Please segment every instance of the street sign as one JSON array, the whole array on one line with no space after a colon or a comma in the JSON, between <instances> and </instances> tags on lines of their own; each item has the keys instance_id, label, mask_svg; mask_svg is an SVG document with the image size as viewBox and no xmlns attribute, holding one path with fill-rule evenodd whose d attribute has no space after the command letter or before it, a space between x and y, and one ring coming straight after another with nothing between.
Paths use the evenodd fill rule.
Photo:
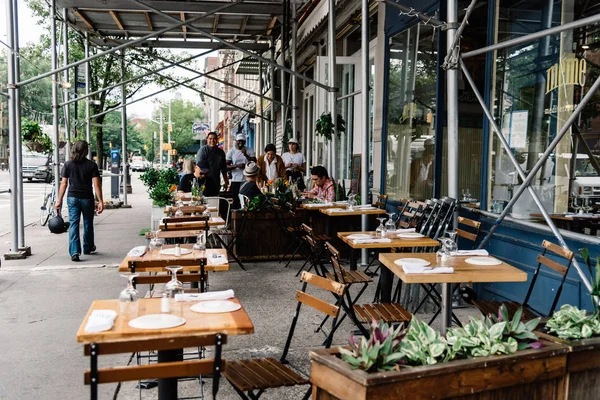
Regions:
<instances>
[{"instance_id":1,"label":"street sign","mask_svg":"<svg viewBox=\"0 0 600 400\"><path fill-rule=\"evenodd\" d=\"M172 149L172 145L169 143L163 143L161 147L162 150L165 151L170 150Z\"/></svg>"},{"instance_id":2,"label":"street sign","mask_svg":"<svg viewBox=\"0 0 600 400\"><path fill-rule=\"evenodd\" d=\"M175 149L173 149L169 151L170 155L177 155L177 150Z\"/></svg>"}]
</instances>

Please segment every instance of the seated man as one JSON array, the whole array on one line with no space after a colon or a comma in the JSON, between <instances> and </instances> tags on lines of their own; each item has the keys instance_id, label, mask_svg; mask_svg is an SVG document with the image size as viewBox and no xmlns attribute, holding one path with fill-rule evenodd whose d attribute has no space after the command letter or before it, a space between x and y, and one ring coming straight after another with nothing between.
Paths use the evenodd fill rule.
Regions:
<instances>
[{"instance_id":1,"label":"seated man","mask_svg":"<svg viewBox=\"0 0 600 400\"><path fill-rule=\"evenodd\" d=\"M260 170L258 166L253 162L249 162L246 166L243 172L247 180L240 186L239 194L245 195L248 199L252 200L255 196L264 196L256 184ZM241 206L245 206L242 203Z\"/></svg>"},{"instance_id":2,"label":"seated man","mask_svg":"<svg viewBox=\"0 0 600 400\"><path fill-rule=\"evenodd\" d=\"M317 198L324 201L331 202L335 201L335 186L331 178L329 178L327 170L322 166L316 166L311 169L311 175L314 186L310 191L302 193L306 198Z\"/></svg>"},{"instance_id":3,"label":"seated man","mask_svg":"<svg viewBox=\"0 0 600 400\"><path fill-rule=\"evenodd\" d=\"M193 174L187 174L183 176L178 187L178 193L187 193L191 192L193 185L197 185L201 189L203 193L206 192L210 193L217 191L218 193L218 188L212 179L207 175L209 171L208 166L203 165L201 166L195 165Z\"/></svg>"}]
</instances>

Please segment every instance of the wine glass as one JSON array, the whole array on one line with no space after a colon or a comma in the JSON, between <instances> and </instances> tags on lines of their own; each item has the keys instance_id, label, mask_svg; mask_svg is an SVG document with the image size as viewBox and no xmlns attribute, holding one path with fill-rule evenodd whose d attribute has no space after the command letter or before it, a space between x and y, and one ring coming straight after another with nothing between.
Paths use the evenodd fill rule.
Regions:
<instances>
[{"instance_id":1,"label":"wine glass","mask_svg":"<svg viewBox=\"0 0 600 400\"><path fill-rule=\"evenodd\" d=\"M205 237L204 233L199 233L201 234L198 234L196 243L193 245L193 249L196 250L204 251L206 250Z\"/></svg>"},{"instance_id":2,"label":"wine glass","mask_svg":"<svg viewBox=\"0 0 600 400\"><path fill-rule=\"evenodd\" d=\"M356 195L354 194L350 194L348 197L348 203L347 208L349 211L353 211L356 203L355 198Z\"/></svg>"},{"instance_id":3,"label":"wine glass","mask_svg":"<svg viewBox=\"0 0 600 400\"><path fill-rule=\"evenodd\" d=\"M163 245L164 245L164 239L156 237L157 238L152 239L150 243L150 250L152 251L155 249L161 250Z\"/></svg>"},{"instance_id":4,"label":"wine glass","mask_svg":"<svg viewBox=\"0 0 600 400\"><path fill-rule=\"evenodd\" d=\"M380 237L382 238L386 236L386 229L384 225L384 221L387 219L384 217L379 217L376 219L380 221L380 225L376 228L375 235L376 237Z\"/></svg>"},{"instance_id":5,"label":"wine glass","mask_svg":"<svg viewBox=\"0 0 600 400\"><path fill-rule=\"evenodd\" d=\"M168 297L174 301L176 294L180 294L184 292L183 283L177 279L177 272L183 268L182 266L169 266L165 267L172 273L172 279L165 286L165 291L168 295Z\"/></svg>"},{"instance_id":6,"label":"wine glass","mask_svg":"<svg viewBox=\"0 0 600 400\"><path fill-rule=\"evenodd\" d=\"M160 226L161 218L152 218L151 222L151 226L152 238L157 238L158 232L160 230Z\"/></svg>"},{"instance_id":7,"label":"wine glass","mask_svg":"<svg viewBox=\"0 0 600 400\"><path fill-rule=\"evenodd\" d=\"M120 308L121 313L131 318L136 317L137 315L139 303L139 292L134 288L133 283L133 279L140 275L136 273L132 273L130 274L121 274L121 276L128 279L128 285L125 289L121 291L119 296Z\"/></svg>"},{"instance_id":8,"label":"wine glass","mask_svg":"<svg viewBox=\"0 0 600 400\"><path fill-rule=\"evenodd\" d=\"M385 224L385 228L387 232L392 232L396 230L396 224L393 218L393 215L394 217L395 213L388 213L386 214L390 217L389 218Z\"/></svg>"},{"instance_id":9,"label":"wine glass","mask_svg":"<svg viewBox=\"0 0 600 400\"><path fill-rule=\"evenodd\" d=\"M445 246L449 253L455 252L458 250L458 246L456 241L457 235L457 231L447 230L445 233L447 237L448 241L445 241Z\"/></svg>"},{"instance_id":10,"label":"wine glass","mask_svg":"<svg viewBox=\"0 0 600 400\"><path fill-rule=\"evenodd\" d=\"M464 199L468 201L471 200L471 193L469 188L465 188L465 196L466 198Z\"/></svg>"},{"instance_id":11,"label":"wine glass","mask_svg":"<svg viewBox=\"0 0 600 400\"><path fill-rule=\"evenodd\" d=\"M463 201L467 201L468 199L467 193L468 189L464 188L463 188L461 192L462 192L462 199Z\"/></svg>"}]
</instances>

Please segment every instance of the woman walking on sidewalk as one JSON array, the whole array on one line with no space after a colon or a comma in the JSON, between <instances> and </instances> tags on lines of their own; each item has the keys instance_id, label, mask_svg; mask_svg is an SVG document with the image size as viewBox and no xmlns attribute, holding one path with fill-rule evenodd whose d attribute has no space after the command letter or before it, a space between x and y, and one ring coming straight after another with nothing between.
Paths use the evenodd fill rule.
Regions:
<instances>
[{"instance_id":1,"label":"woman walking on sidewalk","mask_svg":"<svg viewBox=\"0 0 600 400\"><path fill-rule=\"evenodd\" d=\"M98 214L103 212L103 202L98 165L86 158L88 151L88 142L81 140L75 142L71 150L71 160L65 162L61 172L61 185L55 207L60 214L62 206L62 200L68 186L67 202L69 217L69 251L72 261L80 261L81 247L79 231L80 216L83 215L83 250L84 254L92 254L96 249L94 238L93 222L94 212L94 194L92 188L93 184L98 201Z\"/></svg>"}]
</instances>

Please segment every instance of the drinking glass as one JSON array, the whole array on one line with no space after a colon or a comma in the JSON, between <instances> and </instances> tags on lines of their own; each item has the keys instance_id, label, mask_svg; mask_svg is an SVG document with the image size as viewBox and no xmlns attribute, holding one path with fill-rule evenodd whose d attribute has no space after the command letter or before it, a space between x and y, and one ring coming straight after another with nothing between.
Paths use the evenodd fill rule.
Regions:
<instances>
[{"instance_id":1,"label":"drinking glass","mask_svg":"<svg viewBox=\"0 0 600 400\"><path fill-rule=\"evenodd\" d=\"M445 242L445 246L449 253L454 252L458 250L457 241L456 243L457 236L457 232L455 231L449 230L445 232L445 233L448 240Z\"/></svg>"},{"instance_id":2,"label":"drinking glass","mask_svg":"<svg viewBox=\"0 0 600 400\"><path fill-rule=\"evenodd\" d=\"M160 230L160 226L161 218L152 218L151 222L151 226L152 238L157 238L158 231Z\"/></svg>"},{"instance_id":3,"label":"drinking glass","mask_svg":"<svg viewBox=\"0 0 600 400\"><path fill-rule=\"evenodd\" d=\"M392 232L396 230L396 224L393 218L393 215L394 217L395 213L388 213L386 214L390 217L389 218L385 224L385 228L387 232Z\"/></svg>"},{"instance_id":4,"label":"drinking glass","mask_svg":"<svg viewBox=\"0 0 600 400\"><path fill-rule=\"evenodd\" d=\"M354 194L350 194L348 197L348 203L347 208L349 211L353 211L356 203L355 198L356 195Z\"/></svg>"},{"instance_id":5,"label":"drinking glass","mask_svg":"<svg viewBox=\"0 0 600 400\"><path fill-rule=\"evenodd\" d=\"M376 228L375 235L376 237L380 237L382 238L386 236L386 229L384 225L384 221L387 219L384 217L380 217L376 218L380 221L380 225Z\"/></svg>"},{"instance_id":6,"label":"drinking glass","mask_svg":"<svg viewBox=\"0 0 600 400\"><path fill-rule=\"evenodd\" d=\"M464 188L461 191L462 195L462 199L463 201L467 201L468 199L467 193L468 189Z\"/></svg>"},{"instance_id":7,"label":"drinking glass","mask_svg":"<svg viewBox=\"0 0 600 400\"><path fill-rule=\"evenodd\" d=\"M133 283L133 279L140 275L136 273L130 274L122 274L120 275L128 280L128 285L125 289L121 291L119 296L120 306L120 310L122 314L130 318L135 318L137 315L139 303L139 292L134 288Z\"/></svg>"},{"instance_id":8,"label":"drinking glass","mask_svg":"<svg viewBox=\"0 0 600 400\"><path fill-rule=\"evenodd\" d=\"M182 217L184 214L182 210L183 205L179 206L178 205L177 211L175 213L175 217Z\"/></svg>"},{"instance_id":9,"label":"drinking glass","mask_svg":"<svg viewBox=\"0 0 600 400\"><path fill-rule=\"evenodd\" d=\"M572 207L574 212L577 213L580 208L580 204L578 196L574 193L572 194L571 203L571 207Z\"/></svg>"},{"instance_id":10,"label":"drinking glass","mask_svg":"<svg viewBox=\"0 0 600 400\"><path fill-rule=\"evenodd\" d=\"M465 200L471 200L471 193L469 188L466 188L465 191L465 196L466 196Z\"/></svg>"},{"instance_id":11,"label":"drinking glass","mask_svg":"<svg viewBox=\"0 0 600 400\"><path fill-rule=\"evenodd\" d=\"M206 250L205 237L204 233L201 233L197 236L197 240L193 247L194 250L198 250L202 251Z\"/></svg>"},{"instance_id":12,"label":"drinking glass","mask_svg":"<svg viewBox=\"0 0 600 400\"><path fill-rule=\"evenodd\" d=\"M164 239L160 238L154 238L156 239L152 239L149 246L151 251L155 249L161 250L164 243Z\"/></svg>"},{"instance_id":13,"label":"drinking glass","mask_svg":"<svg viewBox=\"0 0 600 400\"><path fill-rule=\"evenodd\" d=\"M168 295L173 303L176 295L184 292L183 283L177 279L177 272L183 268L182 266L169 266L165 267L172 273L172 279L165 286L165 291Z\"/></svg>"}]
</instances>

